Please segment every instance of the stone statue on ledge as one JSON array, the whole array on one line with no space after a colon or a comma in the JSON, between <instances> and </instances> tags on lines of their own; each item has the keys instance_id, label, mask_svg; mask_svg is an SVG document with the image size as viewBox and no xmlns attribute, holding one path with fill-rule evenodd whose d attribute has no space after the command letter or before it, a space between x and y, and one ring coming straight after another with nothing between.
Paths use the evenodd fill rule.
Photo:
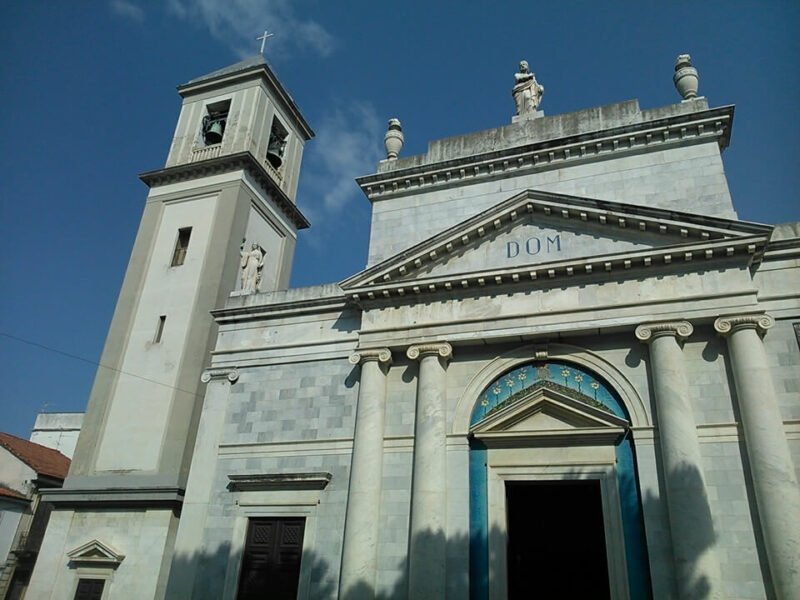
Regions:
<instances>
[{"instance_id":1,"label":"stone statue on ledge","mask_svg":"<svg viewBox=\"0 0 800 600\"><path fill-rule=\"evenodd\" d=\"M260 247L257 243L252 243L250 251L245 251L245 244L243 243L240 248L240 267L241 293L248 294L258 292L258 288L261 280L261 273L264 263L264 255Z\"/></svg>"},{"instance_id":2,"label":"stone statue on ledge","mask_svg":"<svg viewBox=\"0 0 800 600\"><path fill-rule=\"evenodd\" d=\"M542 97L545 88L537 82L534 74L529 69L528 61L522 60L519 65L519 72L515 74L515 84L512 91L512 95L516 104L517 116L536 116Z\"/></svg>"}]
</instances>

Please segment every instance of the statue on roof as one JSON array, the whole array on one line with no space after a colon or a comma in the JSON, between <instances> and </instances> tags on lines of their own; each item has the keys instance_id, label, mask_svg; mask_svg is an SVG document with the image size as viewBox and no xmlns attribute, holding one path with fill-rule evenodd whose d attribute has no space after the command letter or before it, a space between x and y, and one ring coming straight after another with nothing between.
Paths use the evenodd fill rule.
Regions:
<instances>
[{"instance_id":1,"label":"statue on roof","mask_svg":"<svg viewBox=\"0 0 800 600\"><path fill-rule=\"evenodd\" d=\"M519 71L515 75L515 84L512 91L512 95L516 104L517 115L524 115L528 113L535 113L540 105L544 89L536 80L534 73L530 71L527 60L522 60L519 64Z\"/></svg>"}]
</instances>

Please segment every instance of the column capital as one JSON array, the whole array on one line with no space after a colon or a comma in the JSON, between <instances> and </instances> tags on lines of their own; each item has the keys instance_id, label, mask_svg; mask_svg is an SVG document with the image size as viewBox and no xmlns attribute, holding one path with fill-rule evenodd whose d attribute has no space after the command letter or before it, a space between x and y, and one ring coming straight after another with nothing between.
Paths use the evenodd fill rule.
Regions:
<instances>
[{"instance_id":1,"label":"column capital","mask_svg":"<svg viewBox=\"0 0 800 600\"><path fill-rule=\"evenodd\" d=\"M733 315L720 317L714 321L714 330L723 337L743 329L755 329L760 336L763 336L769 328L773 326L775 322L771 316L764 314L751 314L747 315Z\"/></svg>"},{"instance_id":2,"label":"column capital","mask_svg":"<svg viewBox=\"0 0 800 600\"><path fill-rule=\"evenodd\" d=\"M239 376L239 372L237 368L233 367L234 368L223 369L210 369L206 370L202 373L200 378L202 383L208 383L213 380L226 379L232 384L238 380Z\"/></svg>"},{"instance_id":3,"label":"column capital","mask_svg":"<svg viewBox=\"0 0 800 600\"><path fill-rule=\"evenodd\" d=\"M390 349L386 348L376 348L374 349L360 349L356 351L349 356L349 362L354 365L361 364L371 361L376 361L380 364L390 365L392 361L392 357Z\"/></svg>"},{"instance_id":4,"label":"column capital","mask_svg":"<svg viewBox=\"0 0 800 600\"><path fill-rule=\"evenodd\" d=\"M657 337L666 336L676 337L679 341L686 340L693 332L693 325L688 321L683 320L679 321L658 322L639 325L635 331L636 338L647 344Z\"/></svg>"},{"instance_id":5,"label":"column capital","mask_svg":"<svg viewBox=\"0 0 800 600\"><path fill-rule=\"evenodd\" d=\"M417 360L425 356L432 355L436 355L443 359L448 359L452 358L452 346L446 342L432 342L430 343L418 344L410 346L407 350L406 354L409 359L413 360Z\"/></svg>"}]
</instances>

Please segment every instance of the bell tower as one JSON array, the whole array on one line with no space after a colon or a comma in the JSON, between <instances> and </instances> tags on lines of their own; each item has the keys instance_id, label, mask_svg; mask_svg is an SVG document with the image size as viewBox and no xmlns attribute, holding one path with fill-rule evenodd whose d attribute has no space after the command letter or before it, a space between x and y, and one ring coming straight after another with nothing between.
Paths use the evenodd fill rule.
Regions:
<instances>
[{"instance_id":1,"label":"bell tower","mask_svg":"<svg viewBox=\"0 0 800 600\"><path fill-rule=\"evenodd\" d=\"M126 597L120 581L136 581L137 598L163 598L204 392L201 375L215 341L216 328L210 313L230 296L287 288L298 230L310 225L294 203L304 145L314 134L263 57L259 55L178 86L183 102L165 167L140 176L149 189L144 211L95 380L69 476L62 488L46 498L55 506L31 584L33 597L68 598L77 587L75 570L69 568L69 552L95 540L125 555L106 598Z\"/></svg>"}]
</instances>

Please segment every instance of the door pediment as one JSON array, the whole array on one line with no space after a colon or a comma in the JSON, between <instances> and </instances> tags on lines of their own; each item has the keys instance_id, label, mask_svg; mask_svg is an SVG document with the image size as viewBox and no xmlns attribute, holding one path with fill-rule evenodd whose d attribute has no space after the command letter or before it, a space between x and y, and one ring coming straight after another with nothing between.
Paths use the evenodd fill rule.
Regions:
<instances>
[{"instance_id":1,"label":"door pediment","mask_svg":"<svg viewBox=\"0 0 800 600\"><path fill-rule=\"evenodd\" d=\"M507 404L500 404L471 428L470 434L488 447L499 447L521 445L541 445L545 446L614 444L627 429L630 424L624 419L613 414L590 398L562 386L548 382L548 384L534 386L529 392Z\"/></svg>"},{"instance_id":2,"label":"door pediment","mask_svg":"<svg viewBox=\"0 0 800 600\"><path fill-rule=\"evenodd\" d=\"M709 262L740 259L748 264L759 260L772 229L764 225L529 190L514 196L492 208L367 269L342 282L341 288L355 301L442 292L489 286L512 285L527 281L548 280L642 268L652 270L672 264L694 261Z\"/></svg>"}]
</instances>

